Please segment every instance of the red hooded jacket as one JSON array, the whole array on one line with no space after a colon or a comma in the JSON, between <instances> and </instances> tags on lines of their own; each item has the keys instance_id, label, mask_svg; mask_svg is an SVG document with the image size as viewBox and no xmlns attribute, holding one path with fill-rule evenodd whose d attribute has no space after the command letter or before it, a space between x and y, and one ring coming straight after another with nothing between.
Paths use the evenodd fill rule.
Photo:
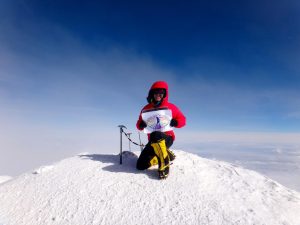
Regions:
<instances>
[{"instance_id":1,"label":"red hooded jacket","mask_svg":"<svg viewBox=\"0 0 300 225\"><path fill-rule=\"evenodd\" d=\"M140 131L139 125L142 119L142 113L149 110L153 109L162 108L167 108L172 111L172 118L176 120L178 123L176 127L176 128L180 128L186 125L186 119L182 112L180 111L178 107L173 104L168 102L169 93L168 92L168 85L166 82L162 81L158 81L154 83L153 84L149 91L148 98L147 98L150 103L143 107L143 108L140 113L139 118L136 124L136 126ZM155 107L154 103L150 101L153 96L153 89L158 89L156 88L165 89L166 93L161 103L158 107ZM170 136L175 140L175 135L173 130L169 131L167 131L164 133ZM151 135L148 135L148 139L149 137Z\"/></svg>"}]
</instances>

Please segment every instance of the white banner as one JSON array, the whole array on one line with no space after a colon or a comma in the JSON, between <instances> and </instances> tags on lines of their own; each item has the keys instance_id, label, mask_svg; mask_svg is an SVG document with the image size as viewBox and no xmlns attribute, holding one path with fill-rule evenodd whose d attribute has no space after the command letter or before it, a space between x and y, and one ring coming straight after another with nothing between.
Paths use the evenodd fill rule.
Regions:
<instances>
[{"instance_id":1,"label":"white banner","mask_svg":"<svg viewBox=\"0 0 300 225\"><path fill-rule=\"evenodd\" d=\"M154 131L159 131L163 132L173 130L173 127L170 126L170 122L172 118L172 114L171 110L167 109L158 109L156 110L145 112L142 113L142 120L146 122L147 126L148 127L144 128L144 133L151 133Z\"/></svg>"}]
</instances>

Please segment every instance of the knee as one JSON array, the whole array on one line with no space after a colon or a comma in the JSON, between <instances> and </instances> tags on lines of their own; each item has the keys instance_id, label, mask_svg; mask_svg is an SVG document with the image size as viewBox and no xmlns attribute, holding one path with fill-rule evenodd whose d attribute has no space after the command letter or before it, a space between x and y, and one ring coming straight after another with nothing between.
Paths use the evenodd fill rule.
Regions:
<instances>
[{"instance_id":1,"label":"knee","mask_svg":"<svg viewBox=\"0 0 300 225\"><path fill-rule=\"evenodd\" d=\"M137 170L146 170L149 166L146 165L141 163L137 162L136 167Z\"/></svg>"},{"instance_id":2,"label":"knee","mask_svg":"<svg viewBox=\"0 0 300 225\"><path fill-rule=\"evenodd\" d=\"M137 169L140 170L146 170L148 167L149 169L149 167L148 163L144 162L146 161L138 160L136 166Z\"/></svg>"}]
</instances>

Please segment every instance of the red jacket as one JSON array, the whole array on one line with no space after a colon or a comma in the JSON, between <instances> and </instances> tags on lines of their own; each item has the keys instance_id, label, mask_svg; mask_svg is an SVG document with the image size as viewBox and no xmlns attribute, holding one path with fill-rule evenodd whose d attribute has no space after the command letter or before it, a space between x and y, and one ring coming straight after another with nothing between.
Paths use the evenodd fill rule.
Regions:
<instances>
[{"instance_id":1,"label":"red jacket","mask_svg":"<svg viewBox=\"0 0 300 225\"><path fill-rule=\"evenodd\" d=\"M142 119L142 113L150 109L163 108L167 108L172 111L172 118L176 120L177 120L178 124L175 128L180 128L186 125L186 119L182 112L180 111L178 107L173 104L168 102L168 95L169 97L168 89L168 85L166 82L162 81L156 81L151 87L149 91L148 98L147 98L150 103L143 107L143 108L140 113L139 118L136 124L136 126L140 131L139 125ZM154 106L154 103L150 102L150 100L152 96L152 89L162 88L166 90L166 94L162 101L162 103L157 107ZM164 133L170 136L175 140L175 135L173 130L171 131L167 131ZM148 139L149 137L151 135L148 135Z\"/></svg>"}]
</instances>

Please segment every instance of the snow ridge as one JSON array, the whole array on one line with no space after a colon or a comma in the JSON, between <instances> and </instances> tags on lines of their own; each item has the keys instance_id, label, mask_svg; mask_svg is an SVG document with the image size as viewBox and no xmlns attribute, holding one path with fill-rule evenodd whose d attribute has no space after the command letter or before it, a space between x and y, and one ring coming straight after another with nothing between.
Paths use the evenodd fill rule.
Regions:
<instances>
[{"instance_id":1,"label":"snow ridge","mask_svg":"<svg viewBox=\"0 0 300 225\"><path fill-rule=\"evenodd\" d=\"M0 176L0 184L8 181L12 179L12 177L8 176Z\"/></svg>"},{"instance_id":2,"label":"snow ridge","mask_svg":"<svg viewBox=\"0 0 300 225\"><path fill-rule=\"evenodd\" d=\"M63 160L51 166L43 167L31 173L27 173L0 185L0 224L13 225L81 224L123 224L186 224L245 225L249 224L264 225L300 225L300 193L289 189L272 180L253 171L244 169L224 162L210 160L182 151L174 151L177 156L171 168L170 176L165 180L158 180L156 167L145 171L136 171L135 166L138 153L124 152L123 166L118 164L119 156L115 155L84 154Z\"/></svg>"}]
</instances>

